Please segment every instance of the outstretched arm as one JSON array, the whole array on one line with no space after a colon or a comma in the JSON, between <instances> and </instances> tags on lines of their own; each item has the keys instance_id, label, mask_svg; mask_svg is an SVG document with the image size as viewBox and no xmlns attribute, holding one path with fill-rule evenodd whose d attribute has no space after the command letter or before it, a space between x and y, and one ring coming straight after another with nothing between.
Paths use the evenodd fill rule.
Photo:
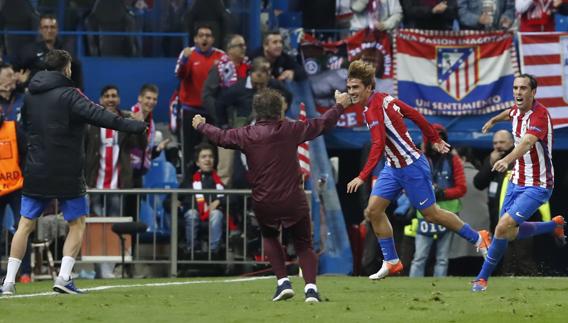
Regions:
<instances>
[{"instance_id":1,"label":"outstretched arm","mask_svg":"<svg viewBox=\"0 0 568 323\"><path fill-rule=\"evenodd\" d=\"M242 139L243 139L239 132L242 128L232 129L226 130L222 130L210 124L207 124L205 119L199 114L193 117L192 123L193 127L197 130L202 133L208 138L216 145L225 148L234 149L238 149L240 150L243 146Z\"/></svg>"},{"instance_id":2,"label":"outstretched arm","mask_svg":"<svg viewBox=\"0 0 568 323\"><path fill-rule=\"evenodd\" d=\"M510 164L518 159L528 152L538 140L538 137L532 134L525 134L522 138L520 143L516 145L514 149L510 153L500 160L497 161L493 166L492 171L504 172L507 171L509 164Z\"/></svg>"},{"instance_id":3,"label":"outstretched arm","mask_svg":"<svg viewBox=\"0 0 568 323\"><path fill-rule=\"evenodd\" d=\"M486 122L482 128L482 133L488 133L488 132L496 123L501 121L510 120L510 109L506 109L497 115L493 117L488 121Z\"/></svg>"},{"instance_id":4,"label":"outstretched arm","mask_svg":"<svg viewBox=\"0 0 568 323\"><path fill-rule=\"evenodd\" d=\"M123 117L105 110L102 106L96 104L90 100L77 89L70 88L64 92L63 97L68 100L69 100L72 114L88 123L99 127L106 128L133 133L141 133L145 131L147 127L145 122Z\"/></svg>"},{"instance_id":5,"label":"outstretched arm","mask_svg":"<svg viewBox=\"0 0 568 323\"><path fill-rule=\"evenodd\" d=\"M292 132L295 137L297 143L299 144L313 139L320 135L324 132L336 126L338 120L344 109L341 104L337 104L329 109L319 117L308 119L306 123L302 122L295 122L292 124L293 128Z\"/></svg>"}]
</instances>

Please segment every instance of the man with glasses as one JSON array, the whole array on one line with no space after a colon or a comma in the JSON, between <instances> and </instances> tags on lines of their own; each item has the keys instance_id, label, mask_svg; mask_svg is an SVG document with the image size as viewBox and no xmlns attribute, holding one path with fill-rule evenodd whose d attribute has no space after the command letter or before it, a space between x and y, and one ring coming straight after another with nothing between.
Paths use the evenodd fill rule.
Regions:
<instances>
[{"instance_id":1,"label":"man with glasses","mask_svg":"<svg viewBox=\"0 0 568 323\"><path fill-rule=\"evenodd\" d=\"M217 100L225 90L234 85L239 81L247 78L248 72L250 68L250 62L246 54L247 47L244 37L238 34L233 34L227 38L225 49L227 53L210 70L202 92L202 96L203 106L205 110L215 121L218 121L218 116L215 108ZM234 150L218 148L218 161L217 170L225 185L231 186L231 175L233 171L233 164Z\"/></svg>"}]
</instances>

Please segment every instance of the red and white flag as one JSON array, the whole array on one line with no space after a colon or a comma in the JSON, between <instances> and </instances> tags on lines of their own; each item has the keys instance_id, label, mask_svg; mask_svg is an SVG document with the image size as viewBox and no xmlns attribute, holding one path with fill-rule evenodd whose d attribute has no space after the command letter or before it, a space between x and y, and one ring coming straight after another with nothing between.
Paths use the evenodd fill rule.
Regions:
<instances>
[{"instance_id":1,"label":"red and white flag","mask_svg":"<svg viewBox=\"0 0 568 323\"><path fill-rule=\"evenodd\" d=\"M548 108L554 128L568 127L568 33L548 32L540 32L538 33L520 33L520 52L521 68L522 72L534 75L536 77L538 84L536 95L536 99Z\"/></svg>"},{"instance_id":2,"label":"red and white flag","mask_svg":"<svg viewBox=\"0 0 568 323\"><path fill-rule=\"evenodd\" d=\"M298 156L300 167L301 173L303 174L304 180L310 176L310 159L309 146L309 142L305 142L298 145ZM301 122L307 122L307 116L304 103L300 103L300 111L298 120Z\"/></svg>"}]
</instances>

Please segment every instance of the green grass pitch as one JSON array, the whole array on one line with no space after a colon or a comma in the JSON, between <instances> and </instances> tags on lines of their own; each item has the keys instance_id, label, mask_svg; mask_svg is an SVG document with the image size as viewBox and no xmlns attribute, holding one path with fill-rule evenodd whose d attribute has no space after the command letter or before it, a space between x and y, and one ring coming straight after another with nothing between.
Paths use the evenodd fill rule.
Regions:
<instances>
[{"instance_id":1,"label":"green grass pitch","mask_svg":"<svg viewBox=\"0 0 568 323\"><path fill-rule=\"evenodd\" d=\"M568 278L492 278L486 292L473 294L470 290L469 277L437 279L433 278L412 279L404 277L389 278L381 281L370 281L365 277L320 276L317 282L324 302L317 304L307 304L303 302L303 281L295 276L292 280L296 295L291 301L271 302L275 284L274 277L248 281L235 281L240 278L145 279L129 280L77 280L76 285L81 288L97 288L84 295L36 295L51 292L51 283L46 281L17 286L18 298L0 297L0 322L312 322L500 322L566 322L568 317ZM176 285L160 286L147 286L153 283L161 284L172 283ZM26 294L33 297L20 297Z\"/></svg>"}]
</instances>

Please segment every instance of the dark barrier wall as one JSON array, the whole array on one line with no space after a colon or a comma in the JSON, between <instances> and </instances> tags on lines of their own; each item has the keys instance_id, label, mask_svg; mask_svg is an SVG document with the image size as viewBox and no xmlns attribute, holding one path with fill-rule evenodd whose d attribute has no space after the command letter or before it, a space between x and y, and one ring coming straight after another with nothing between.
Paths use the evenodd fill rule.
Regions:
<instances>
[{"instance_id":1,"label":"dark barrier wall","mask_svg":"<svg viewBox=\"0 0 568 323\"><path fill-rule=\"evenodd\" d=\"M177 87L178 83L174 74L174 70L176 62L176 58L92 58L86 57L82 59L84 75L89 77L84 80L85 93L89 98L98 103L100 91L103 86L107 84L114 84L118 86L120 91L122 109L128 109L137 102L138 91L144 83L155 83L159 88L159 98L158 104L155 110L155 120L162 122L167 122L169 110L169 101L173 91Z\"/></svg>"}]
</instances>

